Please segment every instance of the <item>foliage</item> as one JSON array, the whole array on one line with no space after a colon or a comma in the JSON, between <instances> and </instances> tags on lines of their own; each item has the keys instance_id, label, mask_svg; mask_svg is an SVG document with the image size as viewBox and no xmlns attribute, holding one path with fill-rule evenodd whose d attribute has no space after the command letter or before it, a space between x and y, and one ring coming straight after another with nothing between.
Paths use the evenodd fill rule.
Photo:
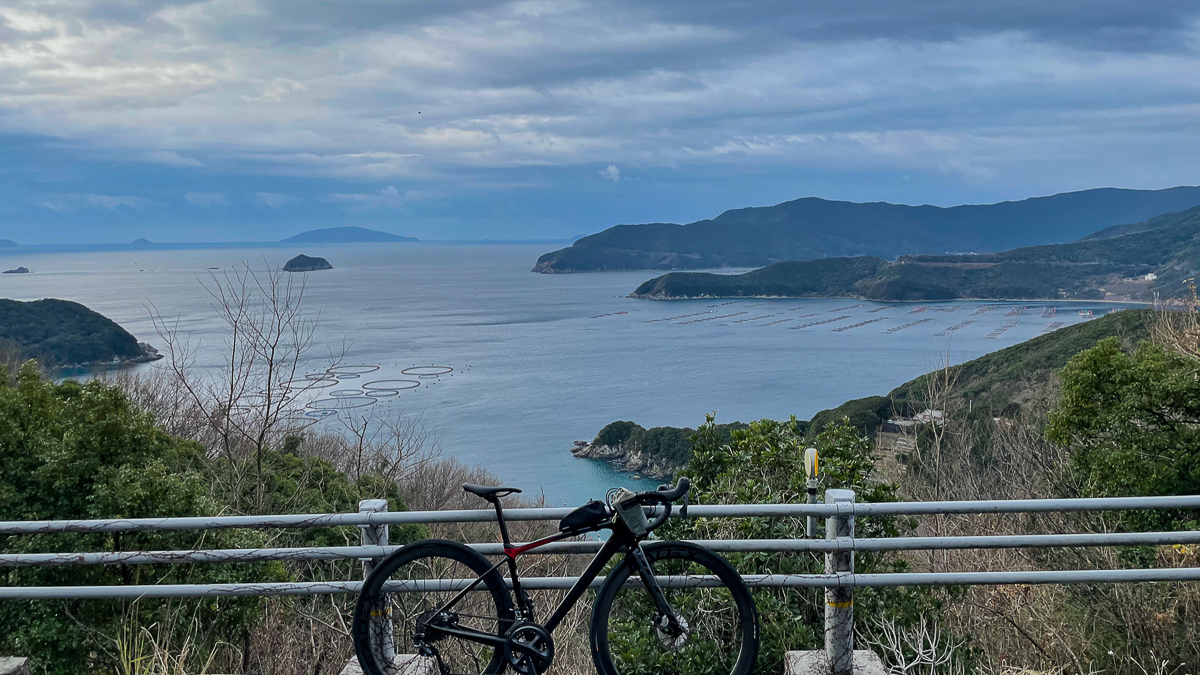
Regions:
<instances>
[{"instance_id":1,"label":"foliage","mask_svg":"<svg viewBox=\"0 0 1200 675\"><path fill-rule=\"evenodd\" d=\"M1062 372L1063 384L1059 406L1049 415L1047 438L1071 449L1071 467L1085 496L1183 495L1200 493L1200 362L1151 343L1143 343L1132 353L1124 352L1117 340L1109 338L1074 357ZM1194 513L1136 512L1128 515L1129 520L1150 527L1200 527Z\"/></svg>"},{"instance_id":2,"label":"foliage","mask_svg":"<svg viewBox=\"0 0 1200 675\"><path fill-rule=\"evenodd\" d=\"M1097 228L1141 221L1148 217L1188 209L1200 202L1195 187L1151 192L1103 189L1063 194L1014 202L944 208L879 203L855 203L806 198L765 207L729 210L715 218L684 225L662 223L619 225L576 241L572 246L540 256L534 271L551 272L628 269L699 269L729 266L763 266L782 261L868 255L886 257L922 252L1002 250L1042 241L1072 241Z\"/></svg>"},{"instance_id":3,"label":"foliage","mask_svg":"<svg viewBox=\"0 0 1200 675\"><path fill-rule=\"evenodd\" d=\"M208 494L208 483L203 476L206 460L201 446L169 436L155 428L149 416L132 408L120 391L93 381L83 385L70 381L57 385L42 380L33 363L23 367L15 387L0 385L0 511L10 518L23 520L210 515L218 513L221 506ZM0 604L0 651L30 655L49 673L103 672L112 662L115 637L127 602L66 600L62 601L8 601ZM280 565L260 563L216 566L160 565L5 568L4 585L108 585L224 582L253 579L268 580L286 578ZM0 537L0 547L6 552L98 551L185 549L201 545L234 548L256 546L258 538L241 532L220 530L198 534L193 532L65 533ZM229 598L190 602L214 636L238 635L252 622L258 601L252 598ZM144 621L150 624L157 609L148 605L141 608Z\"/></svg>"},{"instance_id":4,"label":"foliage","mask_svg":"<svg viewBox=\"0 0 1200 675\"><path fill-rule=\"evenodd\" d=\"M48 299L26 302L0 299L0 343L9 343L21 352L24 359L36 358L54 366L122 361L136 359L142 354L135 337L108 318L76 302L54 299Z\"/></svg>"},{"instance_id":5,"label":"foliage","mask_svg":"<svg viewBox=\"0 0 1200 675\"><path fill-rule=\"evenodd\" d=\"M803 455L808 442L800 433L796 421L758 420L722 439L710 414L693 438L694 450L691 462L680 474L692 478L695 503L793 503L806 501L807 489ZM756 672L779 672L786 650L819 649L823 643L824 602L822 589L759 589L753 591L760 614L762 650ZM874 445L846 420L827 425L812 441L820 455L822 488L853 488L859 501L872 502L896 501L896 485L879 481L875 475ZM751 539L801 539L806 536L804 519L704 519L692 521L674 520L663 526L661 536L666 539L742 538ZM942 606L933 591L917 589L857 589L855 607L857 625L866 627L868 617L887 617L902 626L913 624L922 616L938 617ZM824 572L823 555L754 553L730 555L730 560L742 574L819 574ZM856 520L856 535L866 537L898 536L911 530L912 523L891 518L863 518ZM903 570L907 565L893 553L858 553L855 571L866 573Z\"/></svg>"},{"instance_id":6,"label":"foliage","mask_svg":"<svg viewBox=\"0 0 1200 675\"><path fill-rule=\"evenodd\" d=\"M633 422L627 421L618 421L606 425L597 435L593 443L597 445L616 447L624 443L630 451L644 453L658 462L673 467L684 467L692 457L692 440L695 430L688 428L666 427L654 427L648 430ZM746 427L744 423L736 422L728 424L714 425L715 432L722 437L724 442L728 442L732 431Z\"/></svg>"},{"instance_id":7,"label":"foliage","mask_svg":"<svg viewBox=\"0 0 1200 675\"><path fill-rule=\"evenodd\" d=\"M34 362L24 364L13 386L0 378L0 513L13 520L45 520L219 515L227 510L232 496L215 488L231 482L214 479L231 470L227 461L209 459L201 445L172 436L156 427L152 416L135 408L119 389L99 381L51 383L42 378ZM82 672L115 672L130 631L158 624L177 614L192 616L178 628L199 632L179 639L198 640L196 657L210 656L216 643L241 643L257 620L263 602L256 598L208 598L160 603L94 600L0 602L0 652L32 656L39 672L67 675ZM395 485L369 473L352 482L327 461L299 455L299 438L263 455L270 472L265 501L271 512L356 511L359 498L388 498L391 510L404 510ZM274 562L229 564L123 565L2 568L0 582L5 586L122 585L287 581L300 576L300 570ZM108 533L58 533L0 536L0 550L7 553L86 551L183 550L198 548L251 548L266 545L265 535L239 530ZM356 527L271 532L271 546L357 544ZM357 560L303 569L305 578L351 578ZM423 528L392 527L392 543L405 543L425 534Z\"/></svg>"}]
</instances>

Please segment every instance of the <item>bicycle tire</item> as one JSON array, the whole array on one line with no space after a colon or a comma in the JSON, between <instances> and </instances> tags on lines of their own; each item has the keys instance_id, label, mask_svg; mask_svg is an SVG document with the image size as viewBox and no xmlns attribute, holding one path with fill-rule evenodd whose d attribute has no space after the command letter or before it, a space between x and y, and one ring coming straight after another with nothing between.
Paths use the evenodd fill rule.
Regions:
<instances>
[{"instance_id":1,"label":"bicycle tire","mask_svg":"<svg viewBox=\"0 0 1200 675\"><path fill-rule=\"evenodd\" d=\"M482 577L485 590L469 593L463 601L475 603L467 606L479 613L466 615L478 624L491 623L490 614L495 614L495 624L471 626L479 629L502 634L516 619L511 597L502 577L481 554L460 543L447 540L423 540L398 549L380 562L364 582L354 610L351 632L357 657L364 675L407 675L408 670L417 673L438 672L429 662L407 661L414 667L406 669L382 662L382 645L374 644L370 627L371 614L386 603L387 611L393 623L392 640L396 654L412 652L412 630L420 613L438 607L452 596L452 592L410 592L384 593L383 588L388 581L431 578L429 573L450 572L445 578L465 578ZM436 645L449 640L480 650L473 658L476 668L469 667L473 656L467 652L453 654L465 661L453 664L455 673L478 673L482 675L500 673L504 667L503 650L494 651L488 659L484 646L451 637L443 637L433 644L441 652L445 648ZM490 595L490 602L482 596Z\"/></svg>"},{"instance_id":2,"label":"bicycle tire","mask_svg":"<svg viewBox=\"0 0 1200 675\"><path fill-rule=\"evenodd\" d=\"M651 620L656 610L648 593L639 585L626 588L625 583L631 576L638 578L636 567L628 556L611 571L597 594L593 612L590 636L594 664L600 675L669 675L673 674L750 675L757 657L759 644L757 611L749 589L733 567L721 556L701 546L685 542L651 542L642 548L657 576L675 575L690 576L702 571L709 577L716 577L716 588L663 588L669 604L689 622L690 631L681 643L656 630ZM737 612L726 627L710 625L715 615L714 608ZM737 655L721 657L721 649L728 650L736 642Z\"/></svg>"}]
</instances>

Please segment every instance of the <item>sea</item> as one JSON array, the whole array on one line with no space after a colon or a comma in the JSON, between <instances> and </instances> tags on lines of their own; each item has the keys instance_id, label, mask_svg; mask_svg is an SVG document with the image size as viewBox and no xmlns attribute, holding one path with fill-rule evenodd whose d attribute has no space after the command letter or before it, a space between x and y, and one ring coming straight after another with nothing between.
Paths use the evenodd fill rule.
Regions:
<instances>
[{"instance_id":1,"label":"sea","mask_svg":"<svg viewBox=\"0 0 1200 675\"><path fill-rule=\"evenodd\" d=\"M530 272L537 258L555 245L416 243L125 250L0 249L0 269L28 266L32 274L0 275L0 296L20 300L59 298L80 302L118 322L141 340L163 348L151 317L156 312L179 328L195 350L194 368L210 372L221 364L227 338L212 303L213 279L249 265L252 270L276 268L298 253L327 257L334 269L304 274L303 311L317 326L303 371L318 384L296 412L317 428L338 430L338 419L367 412L417 417L447 457L487 468L502 481L552 505L579 504L617 485L646 488L658 482L615 472L608 464L571 456L572 441L592 439L609 421L630 420L645 426L696 427L713 411L719 423L794 416L801 419L854 398L882 394L946 361L959 363L1081 321L1121 307L1107 302L1005 302L883 303L830 298L650 301L626 297L642 282L659 274L649 271L543 275ZM331 356L340 366L327 373Z\"/></svg>"}]
</instances>

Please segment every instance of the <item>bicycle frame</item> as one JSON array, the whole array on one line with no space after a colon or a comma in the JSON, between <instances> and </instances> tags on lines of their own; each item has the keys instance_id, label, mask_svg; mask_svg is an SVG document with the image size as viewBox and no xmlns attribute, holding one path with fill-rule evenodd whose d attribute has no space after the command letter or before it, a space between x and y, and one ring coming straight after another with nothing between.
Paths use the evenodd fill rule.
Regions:
<instances>
[{"instance_id":1,"label":"bicycle frame","mask_svg":"<svg viewBox=\"0 0 1200 675\"><path fill-rule=\"evenodd\" d=\"M521 588L516 561L520 555L549 543L609 528L613 533L597 553L545 623L541 624L548 632L552 633L587 590L608 562L623 550L632 557L637 570L659 611L675 620L652 570L639 545L640 541L617 517L610 522L558 534L518 546L511 543L500 504L496 500L495 506L502 537L505 558L476 579L437 610L438 614L447 611L481 583L483 579L507 563L513 591L519 610L519 620L534 621L532 602ZM495 647L503 647L505 643L504 633L494 634L463 627L452 628L437 626L432 628L439 632Z\"/></svg>"}]
</instances>

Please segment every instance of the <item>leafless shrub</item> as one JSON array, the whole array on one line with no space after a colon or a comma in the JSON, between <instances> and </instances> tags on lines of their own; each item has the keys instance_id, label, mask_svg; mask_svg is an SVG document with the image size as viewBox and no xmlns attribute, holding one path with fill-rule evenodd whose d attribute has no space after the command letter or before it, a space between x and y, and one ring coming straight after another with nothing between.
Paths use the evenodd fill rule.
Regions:
<instances>
[{"instance_id":1,"label":"leafless shrub","mask_svg":"<svg viewBox=\"0 0 1200 675\"><path fill-rule=\"evenodd\" d=\"M1194 358L1200 359L1200 300L1194 280L1190 279L1185 282L1188 292L1184 297L1166 305L1156 313L1155 318L1151 325L1151 335L1154 342L1179 353Z\"/></svg>"}]
</instances>

